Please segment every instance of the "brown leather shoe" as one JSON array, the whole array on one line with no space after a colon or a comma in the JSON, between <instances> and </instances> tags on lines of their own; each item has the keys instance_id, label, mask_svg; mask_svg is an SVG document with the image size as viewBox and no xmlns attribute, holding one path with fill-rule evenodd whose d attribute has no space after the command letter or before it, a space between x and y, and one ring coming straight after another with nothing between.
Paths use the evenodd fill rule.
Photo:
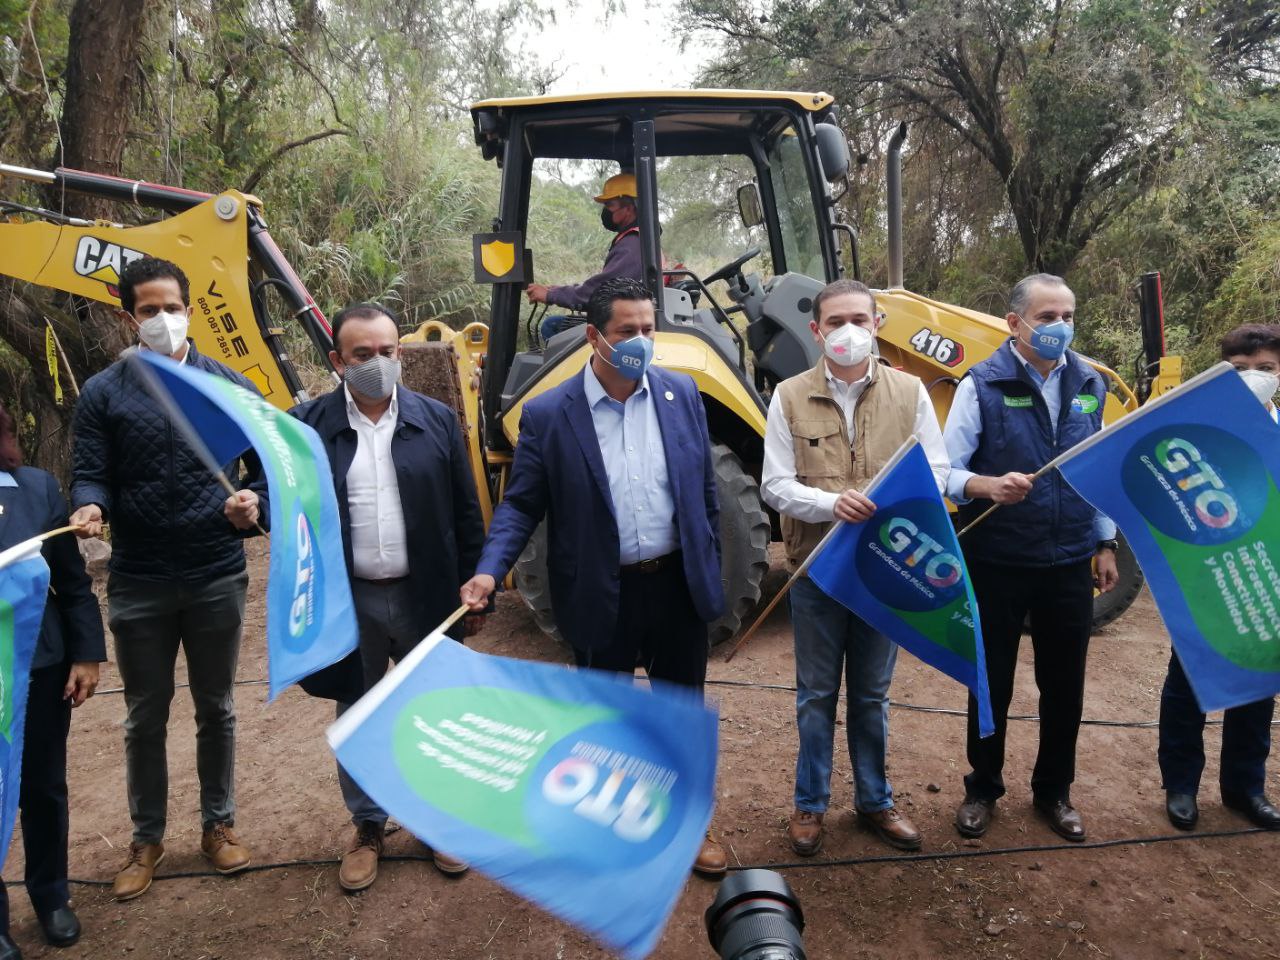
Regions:
<instances>
[{"instance_id":1,"label":"brown leather shoe","mask_svg":"<svg viewBox=\"0 0 1280 960\"><path fill-rule=\"evenodd\" d=\"M884 810L870 813L858 811L859 821L867 825L884 841L895 848L903 850L919 850L922 845L922 836L912 823L895 808L891 807Z\"/></svg>"},{"instance_id":2,"label":"brown leather shoe","mask_svg":"<svg viewBox=\"0 0 1280 960\"><path fill-rule=\"evenodd\" d=\"M693 866L694 871L705 876L716 878L723 877L727 869L727 856L721 844L713 838L709 829Z\"/></svg>"},{"instance_id":3,"label":"brown leather shoe","mask_svg":"<svg viewBox=\"0 0 1280 960\"><path fill-rule=\"evenodd\" d=\"M432 855L434 866L443 873L449 876L459 876L469 871L469 864L462 860L450 856L433 848Z\"/></svg>"},{"instance_id":4,"label":"brown leather shoe","mask_svg":"<svg viewBox=\"0 0 1280 960\"><path fill-rule=\"evenodd\" d=\"M819 852L822 845L822 837L824 813L807 811L796 808L790 818L787 834L793 849L800 856L811 856Z\"/></svg>"},{"instance_id":5,"label":"brown leather shoe","mask_svg":"<svg viewBox=\"0 0 1280 960\"><path fill-rule=\"evenodd\" d=\"M201 846L201 850L204 856L209 859L217 872L224 875L236 873L248 867L251 862L249 851L238 841L229 825L222 823L214 824L203 832Z\"/></svg>"},{"instance_id":6,"label":"brown leather shoe","mask_svg":"<svg viewBox=\"0 0 1280 960\"><path fill-rule=\"evenodd\" d=\"M1067 800L1042 801L1037 798L1033 802L1035 808L1057 834L1070 841L1081 842L1087 838L1081 815Z\"/></svg>"},{"instance_id":7,"label":"brown leather shoe","mask_svg":"<svg viewBox=\"0 0 1280 960\"><path fill-rule=\"evenodd\" d=\"M991 821L996 805L995 801L990 801L967 795L956 813L955 822L956 829L963 838L980 838L986 833Z\"/></svg>"},{"instance_id":8,"label":"brown leather shoe","mask_svg":"<svg viewBox=\"0 0 1280 960\"><path fill-rule=\"evenodd\" d=\"M148 890L152 883L156 866L163 860L165 854L163 843L141 844L135 842L130 845L127 862L114 879L112 893L115 899L122 901L129 900L140 896Z\"/></svg>"},{"instance_id":9,"label":"brown leather shoe","mask_svg":"<svg viewBox=\"0 0 1280 960\"><path fill-rule=\"evenodd\" d=\"M363 890L372 885L376 879L378 870L378 861L383 848L384 824L366 821L357 825L352 845L342 857L338 877L340 885L346 892L355 892Z\"/></svg>"}]
</instances>

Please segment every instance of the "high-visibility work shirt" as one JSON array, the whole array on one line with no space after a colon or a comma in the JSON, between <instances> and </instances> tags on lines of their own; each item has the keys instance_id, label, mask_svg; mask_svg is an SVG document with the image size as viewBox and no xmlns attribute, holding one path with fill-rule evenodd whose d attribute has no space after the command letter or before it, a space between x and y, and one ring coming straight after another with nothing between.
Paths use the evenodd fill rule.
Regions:
<instances>
[{"instance_id":1,"label":"high-visibility work shirt","mask_svg":"<svg viewBox=\"0 0 1280 960\"><path fill-rule=\"evenodd\" d=\"M358 408L344 383L348 420L358 439L358 445L346 478L352 553L353 575L361 579L380 580L407 576L409 571L405 523L391 447L398 416L397 395L393 393L390 406L375 424Z\"/></svg>"},{"instance_id":2,"label":"high-visibility work shirt","mask_svg":"<svg viewBox=\"0 0 1280 960\"><path fill-rule=\"evenodd\" d=\"M589 406L607 477L620 541L620 563L625 565L666 555L679 549L679 536L661 431L647 376L642 378L637 388L623 403L608 396L588 361L584 371L584 394Z\"/></svg>"}]
</instances>

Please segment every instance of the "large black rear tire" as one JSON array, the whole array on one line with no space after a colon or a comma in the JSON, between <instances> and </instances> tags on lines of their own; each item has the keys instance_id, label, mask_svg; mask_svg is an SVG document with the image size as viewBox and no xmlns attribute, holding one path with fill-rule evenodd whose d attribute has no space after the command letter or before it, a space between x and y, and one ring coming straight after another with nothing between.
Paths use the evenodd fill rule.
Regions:
<instances>
[{"instance_id":1,"label":"large black rear tire","mask_svg":"<svg viewBox=\"0 0 1280 960\"><path fill-rule=\"evenodd\" d=\"M759 601L762 581L768 570L769 518L761 503L757 483L727 446L713 443L712 453L720 510L720 531L722 550L721 576L726 596L726 613L709 627L710 642L714 645L729 639L740 629L743 619ZM558 640L564 640L556 627L552 613L546 562L546 525L544 521L535 531L515 566L516 585L541 629Z\"/></svg>"}]
</instances>

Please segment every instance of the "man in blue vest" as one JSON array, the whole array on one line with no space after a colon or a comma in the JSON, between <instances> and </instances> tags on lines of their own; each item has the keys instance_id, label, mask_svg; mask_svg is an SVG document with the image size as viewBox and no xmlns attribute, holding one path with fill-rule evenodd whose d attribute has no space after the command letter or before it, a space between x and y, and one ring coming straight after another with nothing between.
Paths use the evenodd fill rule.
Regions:
<instances>
[{"instance_id":1,"label":"man in blue vest","mask_svg":"<svg viewBox=\"0 0 1280 960\"><path fill-rule=\"evenodd\" d=\"M964 536L962 544L980 612L996 733L985 739L978 738L976 701L969 697L967 751L972 770L965 778L966 794L955 821L962 837L981 837L987 830L998 799L1006 792L1002 774L1007 719L1022 628L1030 617L1040 720L1039 751L1031 782L1034 806L1056 833L1071 841L1084 841L1086 834L1080 813L1070 804L1094 590L1109 591L1117 582L1115 526L1076 493L1055 470L1035 480L1031 476L1054 457L1100 430L1107 388L1098 372L1068 347L1074 335L1075 297L1061 277L1036 273L1018 282L1011 292L1007 322L1012 337L983 362L974 366L957 388L943 436L953 465L947 487L964 527L994 503L1001 507Z\"/></svg>"},{"instance_id":2,"label":"man in blue vest","mask_svg":"<svg viewBox=\"0 0 1280 960\"><path fill-rule=\"evenodd\" d=\"M642 279L642 257L636 204L637 188L634 173L621 173L608 179L595 200L601 207L601 221L604 228L615 233L601 271L576 285L549 286L535 283L530 283L525 292L530 302L558 306L580 314L585 312L593 294L605 281L618 278ZM541 338L544 343L565 328L567 317L559 314L545 317L540 327Z\"/></svg>"}]
</instances>

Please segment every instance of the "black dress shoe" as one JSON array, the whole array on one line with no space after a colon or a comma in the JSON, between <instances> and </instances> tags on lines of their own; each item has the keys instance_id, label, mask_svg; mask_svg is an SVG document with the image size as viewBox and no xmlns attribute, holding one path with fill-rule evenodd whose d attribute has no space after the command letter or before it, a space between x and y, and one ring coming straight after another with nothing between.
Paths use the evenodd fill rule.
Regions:
<instances>
[{"instance_id":1,"label":"black dress shoe","mask_svg":"<svg viewBox=\"0 0 1280 960\"><path fill-rule=\"evenodd\" d=\"M46 915L42 915L38 918L46 940L50 945L57 947L67 947L76 943L81 935L81 925L74 911L68 906L63 906Z\"/></svg>"},{"instance_id":2,"label":"black dress shoe","mask_svg":"<svg viewBox=\"0 0 1280 960\"><path fill-rule=\"evenodd\" d=\"M0 960L22 960L22 955L20 950L10 937L6 934L0 934Z\"/></svg>"},{"instance_id":3,"label":"black dress shoe","mask_svg":"<svg viewBox=\"0 0 1280 960\"><path fill-rule=\"evenodd\" d=\"M1228 808L1244 814L1255 825L1264 829L1273 830L1280 830L1280 811L1268 799L1265 795L1258 795L1250 797L1240 797L1223 794L1223 805Z\"/></svg>"},{"instance_id":4,"label":"black dress shoe","mask_svg":"<svg viewBox=\"0 0 1280 960\"><path fill-rule=\"evenodd\" d=\"M1172 825L1181 830L1190 831L1194 829L1198 820L1199 812L1195 794L1187 794L1168 791L1166 798L1166 812Z\"/></svg>"},{"instance_id":5,"label":"black dress shoe","mask_svg":"<svg viewBox=\"0 0 1280 960\"><path fill-rule=\"evenodd\" d=\"M967 795L956 813L955 825L961 836L968 838L979 838L985 834L989 826L995 807L995 802Z\"/></svg>"},{"instance_id":6,"label":"black dress shoe","mask_svg":"<svg viewBox=\"0 0 1280 960\"><path fill-rule=\"evenodd\" d=\"M1040 813L1054 832L1069 841L1080 842L1087 839L1081 816L1068 800L1043 801L1037 798L1033 801L1035 809Z\"/></svg>"}]
</instances>

